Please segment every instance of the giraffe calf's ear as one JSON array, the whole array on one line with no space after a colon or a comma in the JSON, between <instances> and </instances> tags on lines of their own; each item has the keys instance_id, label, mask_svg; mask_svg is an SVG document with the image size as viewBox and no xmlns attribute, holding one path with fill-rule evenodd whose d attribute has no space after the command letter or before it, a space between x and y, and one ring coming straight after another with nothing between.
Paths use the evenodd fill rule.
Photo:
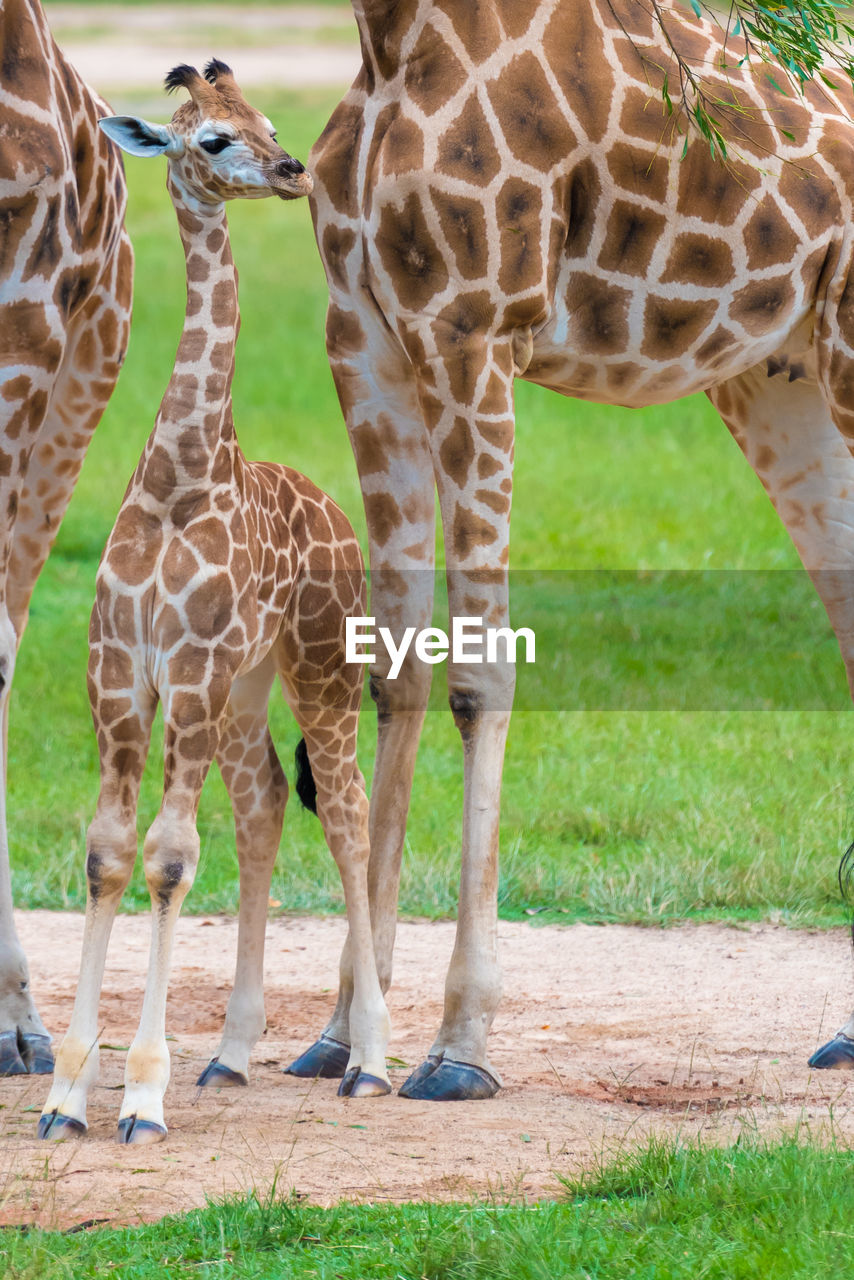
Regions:
<instances>
[{"instance_id":1,"label":"giraffe calf's ear","mask_svg":"<svg viewBox=\"0 0 854 1280\"><path fill-rule=\"evenodd\" d=\"M129 154L143 157L177 153L178 148L175 136L167 126L152 124L134 116L113 116L101 119L97 122L103 132Z\"/></svg>"}]
</instances>

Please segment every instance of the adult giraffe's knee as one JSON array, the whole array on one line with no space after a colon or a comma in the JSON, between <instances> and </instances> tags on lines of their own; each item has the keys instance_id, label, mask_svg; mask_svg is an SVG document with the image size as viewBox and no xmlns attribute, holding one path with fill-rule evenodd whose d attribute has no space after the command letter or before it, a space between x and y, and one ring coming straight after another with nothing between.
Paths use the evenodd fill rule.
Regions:
<instances>
[{"instance_id":1,"label":"adult giraffe's knee","mask_svg":"<svg viewBox=\"0 0 854 1280\"><path fill-rule=\"evenodd\" d=\"M413 713L423 714L428 702L431 687L432 667L418 660L413 654L408 653L398 673L392 677L388 664L383 667L372 667L369 683L370 695L376 706L380 728L397 716Z\"/></svg>"},{"instance_id":2,"label":"adult giraffe's knee","mask_svg":"<svg viewBox=\"0 0 854 1280\"><path fill-rule=\"evenodd\" d=\"M476 736L479 729L496 716L508 717L512 708L515 686L515 666L503 661L499 663L486 663L475 668L477 676L470 674L473 668L463 669L452 667L448 677L448 699L453 719L465 746Z\"/></svg>"}]
</instances>

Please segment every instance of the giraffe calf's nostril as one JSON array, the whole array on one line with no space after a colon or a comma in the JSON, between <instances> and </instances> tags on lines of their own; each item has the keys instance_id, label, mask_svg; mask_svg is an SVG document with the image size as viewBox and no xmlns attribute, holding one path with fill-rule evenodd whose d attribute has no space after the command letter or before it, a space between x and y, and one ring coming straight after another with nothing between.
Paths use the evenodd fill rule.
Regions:
<instances>
[{"instance_id":1,"label":"giraffe calf's nostril","mask_svg":"<svg viewBox=\"0 0 854 1280\"><path fill-rule=\"evenodd\" d=\"M276 164L276 171L279 176L285 177L298 175L304 172L304 167L300 161L290 156L286 156Z\"/></svg>"}]
</instances>

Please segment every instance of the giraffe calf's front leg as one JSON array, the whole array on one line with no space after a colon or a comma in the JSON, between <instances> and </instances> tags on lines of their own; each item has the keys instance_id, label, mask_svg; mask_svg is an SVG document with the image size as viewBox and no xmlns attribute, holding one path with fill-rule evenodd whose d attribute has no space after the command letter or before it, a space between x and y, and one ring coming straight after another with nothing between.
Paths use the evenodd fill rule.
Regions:
<instances>
[{"instance_id":1,"label":"giraffe calf's front leg","mask_svg":"<svg viewBox=\"0 0 854 1280\"><path fill-rule=\"evenodd\" d=\"M197 800L195 796L186 800L186 814L170 812L167 797L145 840L143 852L146 878L152 902L152 926L148 976L139 1026L129 1051L125 1071L125 1090L118 1125L117 1139L120 1144L146 1145L164 1140L167 1132L164 1116L163 1102L170 1075L170 1061L165 1028L165 1009L174 930L183 900L193 881L198 860L200 843L193 817Z\"/></svg>"},{"instance_id":2,"label":"giraffe calf's front leg","mask_svg":"<svg viewBox=\"0 0 854 1280\"><path fill-rule=\"evenodd\" d=\"M71 1034L66 1034L57 1056L52 1085L38 1124L37 1137L56 1140L84 1135L87 1130L86 1105L89 1091L99 1077L99 1052L97 1037L89 1043Z\"/></svg>"},{"instance_id":3,"label":"giraffe calf's front leg","mask_svg":"<svg viewBox=\"0 0 854 1280\"><path fill-rule=\"evenodd\" d=\"M70 1025L59 1049L53 1081L38 1126L38 1137L54 1139L82 1135L87 1129L86 1108L88 1092L97 1080L99 1067L98 1030L98 1007L108 943L117 908L131 875L136 853L135 796L142 763L134 767L131 756L126 753L124 779L129 785L129 803L126 809L116 805L115 793L109 781L100 798L98 810L87 832L87 902L80 975ZM111 779L113 755L105 745L104 777ZM153 712L151 707L146 718L147 725Z\"/></svg>"}]
</instances>

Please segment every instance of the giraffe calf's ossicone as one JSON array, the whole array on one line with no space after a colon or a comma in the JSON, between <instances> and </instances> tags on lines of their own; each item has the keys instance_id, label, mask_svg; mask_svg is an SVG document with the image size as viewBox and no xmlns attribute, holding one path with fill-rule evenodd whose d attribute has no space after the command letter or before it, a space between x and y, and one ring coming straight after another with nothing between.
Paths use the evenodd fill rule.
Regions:
<instances>
[{"instance_id":1,"label":"giraffe calf's ossicone","mask_svg":"<svg viewBox=\"0 0 854 1280\"><path fill-rule=\"evenodd\" d=\"M204 778L215 758L232 801L240 873L240 909L236 974L219 1049L198 1082L217 1085L247 1084L250 1050L264 1029L263 948L271 875L281 835L288 788L268 730L267 709L271 687L277 675L304 737L300 791L315 789L317 814L342 877L355 965L346 1072L340 1092L361 1097L390 1091L384 1056L390 1026L375 967L368 901L368 804L355 753L362 667L345 662L345 618L365 613L365 573L357 538L342 511L306 478L283 465L248 462L239 449L232 418L231 383L239 319L236 276L225 213L225 200L275 195L291 198L311 191L311 177L277 145L271 123L244 100L228 67L214 59L202 75L184 65L169 74L166 87L190 92L167 127L124 116L102 120L102 130L134 155L164 155L187 264L188 306L173 375L101 561L90 633L89 692L99 745L101 790L87 840L88 901L79 987L38 1133L47 1138L85 1132L87 1092L97 1077L98 1005L110 929L136 855L136 805L156 705L162 704L164 723L164 791L161 807L143 842L144 871L152 902L152 956L139 1028L128 1053L118 1141L147 1144L165 1137L163 1099L169 1076L165 1005L173 933L180 906L193 881L200 854L196 815Z\"/></svg>"}]
</instances>

